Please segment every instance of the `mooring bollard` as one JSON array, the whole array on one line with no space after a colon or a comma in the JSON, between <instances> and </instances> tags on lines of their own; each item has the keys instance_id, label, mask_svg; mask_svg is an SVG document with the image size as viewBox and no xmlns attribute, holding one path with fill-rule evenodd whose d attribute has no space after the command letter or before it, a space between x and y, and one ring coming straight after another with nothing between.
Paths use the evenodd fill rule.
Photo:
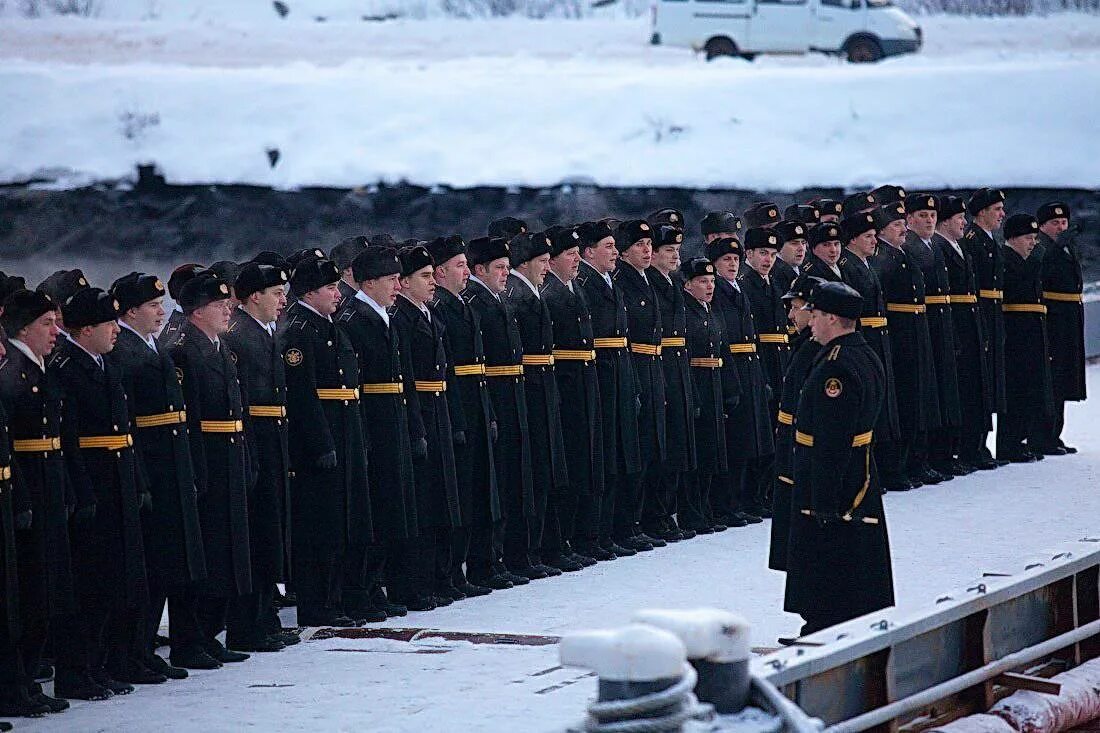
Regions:
<instances>
[{"instance_id":1,"label":"mooring bollard","mask_svg":"<svg viewBox=\"0 0 1100 733\"><path fill-rule=\"evenodd\" d=\"M695 692L700 701L711 703L719 714L730 714L742 710L748 702L751 682L749 668L751 653L749 624L741 616L719 609L704 608L695 610L655 609L643 610L634 614L633 621L651 625L665 630L675 635L685 646L687 658L698 674Z\"/></svg>"}]
</instances>

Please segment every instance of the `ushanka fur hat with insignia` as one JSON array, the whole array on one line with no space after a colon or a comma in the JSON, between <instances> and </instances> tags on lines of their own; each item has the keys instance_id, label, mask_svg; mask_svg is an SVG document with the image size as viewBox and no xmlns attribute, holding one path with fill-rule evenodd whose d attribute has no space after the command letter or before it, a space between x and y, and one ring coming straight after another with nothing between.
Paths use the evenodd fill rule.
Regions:
<instances>
[{"instance_id":1,"label":"ushanka fur hat with insignia","mask_svg":"<svg viewBox=\"0 0 1100 733\"><path fill-rule=\"evenodd\" d=\"M730 212L726 211L713 211L707 213L700 222L700 226L701 232L704 237L714 234L736 234L742 230L743 226L741 219Z\"/></svg>"},{"instance_id":2,"label":"ushanka fur hat with insignia","mask_svg":"<svg viewBox=\"0 0 1100 733\"><path fill-rule=\"evenodd\" d=\"M364 235L358 235L344 239L330 250L329 259L342 271L351 267L352 263L356 256L368 246L368 238Z\"/></svg>"},{"instance_id":3,"label":"ushanka fur hat with insignia","mask_svg":"<svg viewBox=\"0 0 1100 733\"><path fill-rule=\"evenodd\" d=\"M511 267L516 267L543 255L550 255L552 250L550 239L545 233L537 232L515 235L509 242L509 259Z\"/></svg>"},{"instance_id":4,"label":"ushanka fur hat with insignia","mask_svg":"<svg viewBox=\"0 0 1100 733\"><path fill-rule=\"evenodd\" d=\"M63 303L80 290L90 286L82 271L78 269L71 270L60 270L53 273L38 285L37 290L46 294L56 303Z\"/></svg>"},{"instance_id":5,"label":"ushanka fur hat with insignia","mask_svg":"<svg viewBox=\"0 0 1100 733\"><path fill-rule=\"evenodd\" d=\"M778 249L781 245L781 241L779 235L771 229L767 229L756 227L747 230L745 234L744 249L747 251L755 249L764 248Z\"/></svg>"},{"instance_id":6,"label":"ushanka fur hat with insignia","mask_svg":"<svg viewBox=\"0 0 1100 733\"><path fill-rule=\"evenodd\" d=\"M696 277L707 276L713 276L716 274L712 262L705 258L696 257L684 262L680 265L680 271L686 281Z\"/></svg>"},{"instance_id":7,"label":"ushanka fur hat with insignia","mask_svg":"<svg viewBox=\"0 0 1100 733\"><path fill-rule=\"evenodd\" d=\"M636 244L644 239L648 239L652 242L654 234L651 226L644 220L629 220L621 222L616 231L615 236L616 246L620 252L624 252Z\"/></svg>"},{"instance_id":8,"label":"ushanka fur hat with insignia","mask_svg":"<svg viewBox=\"0 0 1100 733\"><path fill-rule=\"evenodd\" d=\"M1005 201L1005 194L1000 190L989 188L982 188L975 191L966 203L968 213L973 216L988 207Z\"/></svg>"},{"instance_id":9,"label":"ushanka fur hat with insignia","mask_svg":"<svg viewBox=\"0 0 1100 733\"><path fill-rule=\"evenodd\" d=\"M552 227L546 231L550 237L551 243L551 257L554 258L573 248L578 248L581 243L581 237L574 227Z\"/></svg>"},{"instance_id":10,"label":"ushanka fur hat with insignia","mask_svg":"<svg viewBox=\"0 0 1100 733\"><path fill-rule=\"evenodd\" d=\"M466 254L467 250L467 246L461 235L454 234L446 237L438 237L430 241L425 245L437 265L442 265L457 256Z\"/></svg>"},{"instance_id":11,"label":"ushanka fur hat with insignia","mask_svg":"<svg viewBox=\"0 0 1100 733\"><path fill-rule=\"evenodd\" d=\"M260 292L272 287L283 286L287 284L289 279L285 270L267 265L260 265L253 263L248 263L239 272L233 284L233 288L237 298L243 301L255 293Z\"/></svg>"},{"instance_id":12,"label":"ushanka fur hat with insignia","mask_svg":"<svg viewBox=\"0 0 1100 733\"><path fill-rule=\"evenodd\" d=\"M11 293L3 302L3 312L0 316L0 323L8 337L15 338L21 330L25 328L43 315L58 308L57 304L45 293L26 289L19 289Z\"/></svg>"},{"instance_id":13,"label":"ushanka fur hat with insignia","mask_svg":"<svg viewBox=\"0 0 1100 733\"><path fill-rule=\"evenodd\" d=\"M207 271L203 265L196 263L188 263L176 267L172 272L167 283L167 287L170 297L178 303L183 285L198 274Z\"/></svg>"},{"instance_id":14,"label":"ushanka fur hat with insignia","mask_svg":"<svg viewBox=\"0 0 1100 733\"><path fill-rule=\"evenodd\" d=\"M789 222L794 222L804 224L815 224L819 222L821 213L816 206L808 204L792 204L785 209L784 214L784 219Z\"/></svg>"},{"instance_id":15,"label":"ushanka fur hat with insignia","mask_svg":"<svg viewBox=\"0 0 1100 733\"><path fill-rule=\"evenodd\" d=\"M951 218L957 215L966 213L966 209L965 202L959 197L951 195L943 195L938 197L937 204L939 219L941 221Z\"/></svg>"},{"instance_id":16,"label":"ushanka fur hat with insignia","mask_svg":"<svg viewBox=\"0 0 1100 733\"><path fill-rule=\"evenodd\" d=\"M846 283L823 281L812 289L805 310L817 310L851 319L858 319L862 311L862 295Z\"/></svg>"},{"instance_id":17,"label":"ushanka fur hat with insignia","mask_svg":"<svg viewBox=\"0 0 1100 733\"><path fill-rule=\"evenodd\" d=\"M218 277L212 272L208 271L191 279L182 287L178 303L185 313L190 313L204 306L230 297L230 288L228 283Z\"/></svg>"},{"instance_id":18,"label":"ushanka fur hat with insignia","mask_svg":"<svg viewBox=\"0 0 1100 733\"><path fill-rule=\"evenodd\" d=\"M873 228L878 229L882 229L894 221L903 220L906 218L906 209L903 203L896 202L880 206L873 211ZM849 217L849 219L856 220L866 216L864 213L853 217ZM846 218L843 225L847 226L848 220Z\"/></svg>"},{"instance_id":19,"label":"ushanka fur hat with insignia","mask_svg":"<svg viewBox=\"0 0 1100 733\"><path fill-rule=\"evenodd\" d=\"M356 282L359 283L401 273L401 264L395 249L372 246L358 254L352 264L353 276Z\"/></svg>"},{"instance_id":20,"label":"ushanka fur hat with insignia","mask_svg":"<svg viewBox=\"0 0 1100 733\"><path fill-rule=\"evenodd\" d=\"M842 240L847 243L868 231L876 229L876 215L869 213L858 213L845 218L841 223ZM892 216L888 213L883 216Z\"/></svg>"},{"instance_id":21,"label":"ushanka fur hat with insignia","mask_svg":"<svg viewBox=\"0 0 1100 733\"><path fill-rule=\"evenodd\" d=\"M901 187L890 184L877 187L870 192L874 198L877 205L884 205L894 203L905 202L907 194L905 190Z\"/></svg>"},{"instance_id":22,"label":"ushanka fur hat with insignia","mask_svg":"<svg viewBox=\"0 0 1100 733\"><path fill-rule=\"evenodd\" d=\"M684 217L682 212L673 208L663 208L648 215L646 218L649 224L655 228L665 225L683 229L684 225Z\"/></svg>"},{"instance_id":23,"label":"ushanka fur hat with insignia","mask_svg":"<svg viewBox=\"0 0 1100 733\"><path fill-rule=\"evenodd\" d=\"M706 258L713 263L726 254L736 254L739 258L743 256L744 252L740 240L735 237L720 237L707 244L705 248Z\"/></svg>"},{"instance_id":24,"label":"ushanka fur hat with insignia","mask_svg":"<svg viewBox=\"0 0 1100 733\"><path fill-rule=\"evenodd\" d=\"M832 215L837 216L841 216L843 212L843 206L842 202L833 199L825 198L819 198L810 202L811 205L817 208L819 212L819 216Z\"/></svg>"},{"instance_id":25,"label":"ushanka fur hat with insignia","mask_svg":"<svg viewBox=\"0 0 1100 733\"><path fill-rule=\"evenodd\" d=\"M912 214L921 211L939 211L939 205L937 200L933 195L926 193L914 193L906 197L905 202L906 214Z\"/></svg>"},{"instance_id":26,"label":"ushanka fur hat with insignia","mask_svg":"<svg viewBox=\"0 0 1100 733\"><path fill-rule=\"evenodd\" d=\"M1006 240L1030 234L1037 234L1039 225L1035 217L1025 213L1019 213L1008 217L1004 222L1003 231Z\"/></svg>"},{"instance_id":27,"label":"ushanka fur hat with insignia","mask_svg":"<svg viewBox=\"0 0 1100 733\"><path fill-rule=\"evenodd\" d=\"M655 250L665 246L680 246L683 242L683 232L680 228L669 225L656 226L653 244Z\"/></svg>"},{"instance_id":28,"label":"ushanka fur hat with insignia","mask_svg":"<svg viewBox=\"0 0 1100 733\"><path fill-rule=\"evenodd\" d=\"M481 237L469 241L467 247L467 259L471 268L477 265L484 265L502 258L509 258L510 250L507 240L499 237Z\"/></svg>"},{"instance_id":29,"label":"ushanka fur hat with insignia","mask_svg":"<svg viewBox=\"0 0 1100 733\"><path fill-rule=\"evenodd\" d=\"M434 267L435 263L427 248L422 245L417 245L404 248L398 252L398 257L401 264L401 273L402 277L407 277L421 270L426 267Z\"/></svg>"},{"instance_id":30,"label":"ushanka fur hat with insignia","mask_svg":"<svg viewBox=\"0 0 1100 733\"><path fill-rule=\"evenodd\" d=\"M808 242L811 248L829 241L839 241L841 238L841 229L838 224L830 222L824 222L810 229L808 236Z\"/></svg>"},{"instance_id":31,"label":"ushanka fur hat with insignia","mask_svg":"<svg viewBox=\"0 0 1100 733\"><path fill-rule=\"evenodd\" d=\"M808 235L809 228L806 224L796 220L784 220L777 225L772 229L778 237L781 245L791 241L799 239L806 240Z\"/></svg>"},{"instance_id":32,"label":"ushanka fur hat with insignia","mask_svg":"<svg viewBox=\"0 0 1100 733\"><path fill-rule=\"evenodd\" d=\"M287 263L292 270L302 265L303 263L311 261L320 261L326 259L324 252L318 248L312 247L309 247L298 250L287 257Z\"/></svg>"},{"instance_id":33,"label":"ushanka fur hat with insignia","mask_svg":"<svg viewBox=\"0 0 1100 733\"><path fill-rule=\"evenodd\" d=\"M73 295L62 305L62 316L67 329L74 331L87 326L94 326L116 320L120 316L119 303L113 296L99 288L83 288Z\"/></svg>"},{"instance_id":34,"label":"ushanka fur hat with insignia","mask_svg":"<svg viewBox=\"0 0 1100 733\"><path fill-rule=\"evenodd\" d=\"M578 234L580 238L580 244L582 252L587 248L593 247L606 238L610 237L614 239L614 233L609 225L604 222L584 222L576 226L575 230Z\"/></svg>"},{"instance_id":35,"label":"ushanka fur hat with insignia","mask_svg":"<svg viewBox=\"0 0 1100 733\"><path fill-rule=\"evenodd\" d=\"M145 303L163 297L166 293L165 288L159 278L154 275L136 272L132 272L119 278L112 284L109 292L119 303L120 313L124 313Z\"/></svg>"},{"instance_id":36,"label":"ushanka fur hat with insignia","mask_svg":"<svg viewBox=\"0 0 1100 733\"><path fill-rule=\"evenodd\" d=\"M290 281L291 288L295 295L300 296L339 281L341 276L340 272L330 260L308 257L304 260L299 262L291 274Z\"/></svg>"},{"instance_id":37,"label":"ushanka fur hat with insignia","mask_svg":"<svg viewBox=\"0 0 1100 733\"><path fill-rule=\"evenodd\" d=\"M26 289L25 277L15 275L9 275L0 271L0 310L3 304L9 295L18 290Z\"/></svg>"},{"instance_id":38,"label":"ushanka fur hat with insignia","mask_svg":"<svg viewBox=\"0 0 1100 733\"><path fill-rule=\"evenodd\" d=\"M769 225L773 225L779 222L780 218L778 205L772 202L757 202L748 208L744 213L743 219L746 227L750 228L763 227Z\"/></svg>"},{"instance_id":39,"label":"ushanka fur hat with insignia","mask_svg":"<svg viewBox=\"0 0 1100 733\"><path fill-rule=\"evenodd\" d=\"M842 205L842 216L847 217L860 212L874 209L877 204L875 197L872 193L864 191L854 193L845 198Z\"/></svg>"},{"instance_id":40,"label":"ushanka fur hat with insignia","mask_svg":"<svg viewBox=\"0 0 1100 733\"><path fill-rule=\"evenodd\" d=\"M509 239L516 235L528 232L528 226L526 222L517 218L511 217L505 217L490 222L487 228L487 235L492 238L499 237Z\"/></svg>"},{"instance_id":41,"label":"ushanka fur hat with insignia","mask_svg":"<svg viewBox=\"0 0 1100 733\"><path fill-rule=\"evenodd\" d=\"M1040 206L1037 212L1036 217L1039 227L1052 219L1063 218L1070 219L1070 208L1061 202L1052 202Z\"/></svg>"},{"instance_id":42,"label":"ushanka fur hat with insignia","mask_svg":"<svg viewBox=\"0 0 1100 733\"><path fill-rule=\"evenodd\" d=\"M781 300L791 300L797 298L806 301L810 301L814 288L826 281L818 277L803 273L796 278L792 283L788 292L781 296Z\"/></svg>"}]
</instances>

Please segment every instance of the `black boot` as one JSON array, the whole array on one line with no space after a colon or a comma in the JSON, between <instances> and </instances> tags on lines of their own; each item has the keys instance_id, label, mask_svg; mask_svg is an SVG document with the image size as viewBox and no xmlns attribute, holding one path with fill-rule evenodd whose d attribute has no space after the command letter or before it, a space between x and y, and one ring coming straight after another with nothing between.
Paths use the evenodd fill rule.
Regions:
<instances>
[{"instance_id":1,"label":"black boot","mask_svg":"<svg viewBox=\"0 0 1100 733\"><path fill-rule=\"evenodd\" d=\"M46 716L52 712L51 708L43 702L32 698L26 689L21 687L10 694L0 697L0 715L11 717L26 717L30 718Z\"/></svg>"},{"instance_id":2,"label":"black boot","mask_svg":"<svg viewBox=\"0 0 1100 733\"><path fill-rule=\"evenodd\" d=\"M198 646L177 650L173 648L170 657L171 665L176 668L195 670L210 670L222 668L222 663Z\"/></svg>"},{"instance_id":3,"label":"black boot","mask_svg":"<svg viewBox=\"0 0 1100 733\"><path fill-rule=\"evenodd\" d=\"M54 691L56 695L62 698L92 701L99 701L106 700L113 696L113 692L108 688L94 680L89 673L77 671L67 672L56 674Z\"/></svg>"},{"instance_id":4,"label":"black boot","mask_svg":"<svg viewBox=\"0 0 1100 733\"><path fill-rule=\"evenodd\" d=\"M223 664L230 663L237 663L242 662L250 658L248 654L229 650L216 639L211 639L203 642L203 647L207 654Z\"/></svg>"},{"instance_id":5,"label":"black boot","mask_svg":"<svg viewBox=\"0 0 1100 733\"><path fill-rule=\"evenodd\" d=\"M256 638L244 640L227 640L228 649L239 652L272 653L282 651L287 646L279 640L273 637L266 636L261 638Z\"/></svg>"},{"instance_id":6,"label":"black boot","mask_svg":"<svg viewBox=\"0 0 1100 733\"><path fill-rule=\"evenodd\" d=\"M163 674L166 678L176 680L185 679L189 676L186 669L181 668L170 665L161 657L155 653L151 653L141 661L151 671Z\"/></svg>"},{"instance_id":7,"label":"black boot","mask_svg":"<svg viewBox=\"0 0 1100 733\"><path fill-rule=\"evenodd\" d=\"M134 684L161 684L167 681L167 676L149 669L142 662L135 660L123 660L122 662L112 665L108 671L111 678L123 683Z\"/></svg>"},{"instance_id":8,"label":"black boot","mask_svg":"<svg viewBox=\"0 0 1100 733\"><path fill-rule=\"evenodd\" d=\"M490 594L493 590L491 588L472 583L467 581L458 588L465 596L469 598L482 596Z\"/></svg>"},{"instance_id":9,"label":"black boot","mask_svg":"<svg viewBox=\"0 0 1100 733\"><path fill-rule=\"evenodd\" d=\"M93 681L110 690L113 695L126 695L131 694L134 690L133 686L115 679L109 674L105 668L101 667L90 670L89 674Z\"/></svg>"}]
</instances>

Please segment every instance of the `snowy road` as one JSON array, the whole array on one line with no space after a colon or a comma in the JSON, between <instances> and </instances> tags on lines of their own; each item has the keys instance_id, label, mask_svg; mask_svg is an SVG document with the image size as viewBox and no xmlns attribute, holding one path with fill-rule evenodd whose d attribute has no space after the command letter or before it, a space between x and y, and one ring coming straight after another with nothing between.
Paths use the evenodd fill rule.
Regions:
<instances>
[{"instance_id":1,"label":"snowy road","mask_svg":"<svg viewBox=\"0 0 1100 733\"><path fill-rule=\"evenodd\" d=\"M575 720L594 691L594 680L577 670L557 670L556 647L479 646L436 640L417 642L331 640L306 642L281 654L254 657L251 662L215 672L196 673L191 680L138 690L133 696L100 703L76 703L68 714L19 724L24 731L171 731L195 728L218 732L253 727L267 730L474 731L550 731ZM1072 405L1065 437L1082 450L1076 457L1052 458L1037 464L1008 467L905 494L889 494L887 504L899 608L915 608L990 571L1019 567L1021 560L1064 541L1099 534L1097 482L1100 477L1100 402ZM766 524L709 536L573 574L400 619L392 625L489 632L507 631L556 635L571 629L618 624L639 607L719 606L744 614L753 624L753 644L767 647L799 628L798 618L781 613L782 575L765 569ZM1089 390L1100 391L1100 368L1089 369Z\"/></svg>"}]
</instances>

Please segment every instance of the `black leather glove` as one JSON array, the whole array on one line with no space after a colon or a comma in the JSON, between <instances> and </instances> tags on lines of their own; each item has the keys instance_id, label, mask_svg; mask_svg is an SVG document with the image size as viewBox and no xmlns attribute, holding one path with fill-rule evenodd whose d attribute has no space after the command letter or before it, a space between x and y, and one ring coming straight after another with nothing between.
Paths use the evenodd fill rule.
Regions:
<instances>
[{"instance_id":1,"label":"black leather glove","mask_svg":"<svg viewBox=\"0 0 1100 733\"><path fill-rule=\"evenodd\" d=\"M72 520L77 524L83 524L91 521L95 518L96 512L96 505L93 503L81 507L77 509Z\"/></svg>"},{"instance_id":2,"label":"black leather glove","mask_svg":"<svg viewBox=\"0 0 1100 733\"><path fill-rule=\"evenodd\" d=\"M16 514L14 519L15 521L15 528L18 530L28 530L32 527L33 514L32 510L26 510Z\"/></svg>"},{"instance_id":3,"label":"black leather glove","mask_svg":"<svg viewBox=\"0 0 1100 733\"><path fill-rule=\"evenodd\" d=\"M466 446L466 436L464 431L458 430L460 431L454 431L453 436L452 436L454 445L459 446Z\"/></svg>"},{"instance_id":4,"label":"black leather glove","mask_svg":"<svg viewBox=\"0 0 1100 733\"><path fill-rule=\"evenodd\" d=\"M150 512L152 508L152 504L153 500L150 492L142 492L140 496L140 511L146 513Z\"/></svg>"},{"instance_id":5,"label":"black leather glove","mask_svg":"<svg viewBox=\"0 0 1100 733\"><path fill-rule=\"evenodd\" d=\"M640 396L636 395L634 400L635 406L636 411L640 413L642 405Z\"/></svg>"},{"instance_id":6,"label":"black leather glove","mask_svg":"<svg viewBox=\"0 0 1100 733\"><path fill-rule=\"evenodd\" d=\"M414 459L418 461L424 461L427 457L427 443L426 438L421 438L412 445Z\"/></svg>"},{"instance_id":7,"label":"black leather glove","mask_svg":"<svg viewBox=\"0 0 1100 733\"><path fill-rule=\"evenodd\" d=\"M324 470L334 470L337 466L337 455L334 449L318 457L315 461L316 468L317 467Z\"/></svg>"},{"instance_id":8,"label":"black leather glove","mask_svg":"<svg viewBox=\"0 0 1100 733\"><path fill-rule=\"evenodd\" d=\"M727 414L731 412L736 409L740 402L740 395L735 395L737 396L727 397L724 401L724 408Z\"/></svg>"},{"instance_id":9,"label":"black leather glove","mask_svg":"<svg viewBox=\"0 0 1100 733\"><path fill-rule=\"evenodd\" d=\"M497 442L499 436L498 429L498 425L495 420L490 422L489 428L490 432L490 436L493 443Z\"/></svg>"},{"instance_id":10,"label":"black leather glove","mask_svg":"<svg viewBox=\"0 0 1100 733\"><path fill-rule=\"evenodd\" d=\"M770 385L765 385L765 396L767 401L772 401L774 397L774 391Z\"/></svg>"}]
</instances>

